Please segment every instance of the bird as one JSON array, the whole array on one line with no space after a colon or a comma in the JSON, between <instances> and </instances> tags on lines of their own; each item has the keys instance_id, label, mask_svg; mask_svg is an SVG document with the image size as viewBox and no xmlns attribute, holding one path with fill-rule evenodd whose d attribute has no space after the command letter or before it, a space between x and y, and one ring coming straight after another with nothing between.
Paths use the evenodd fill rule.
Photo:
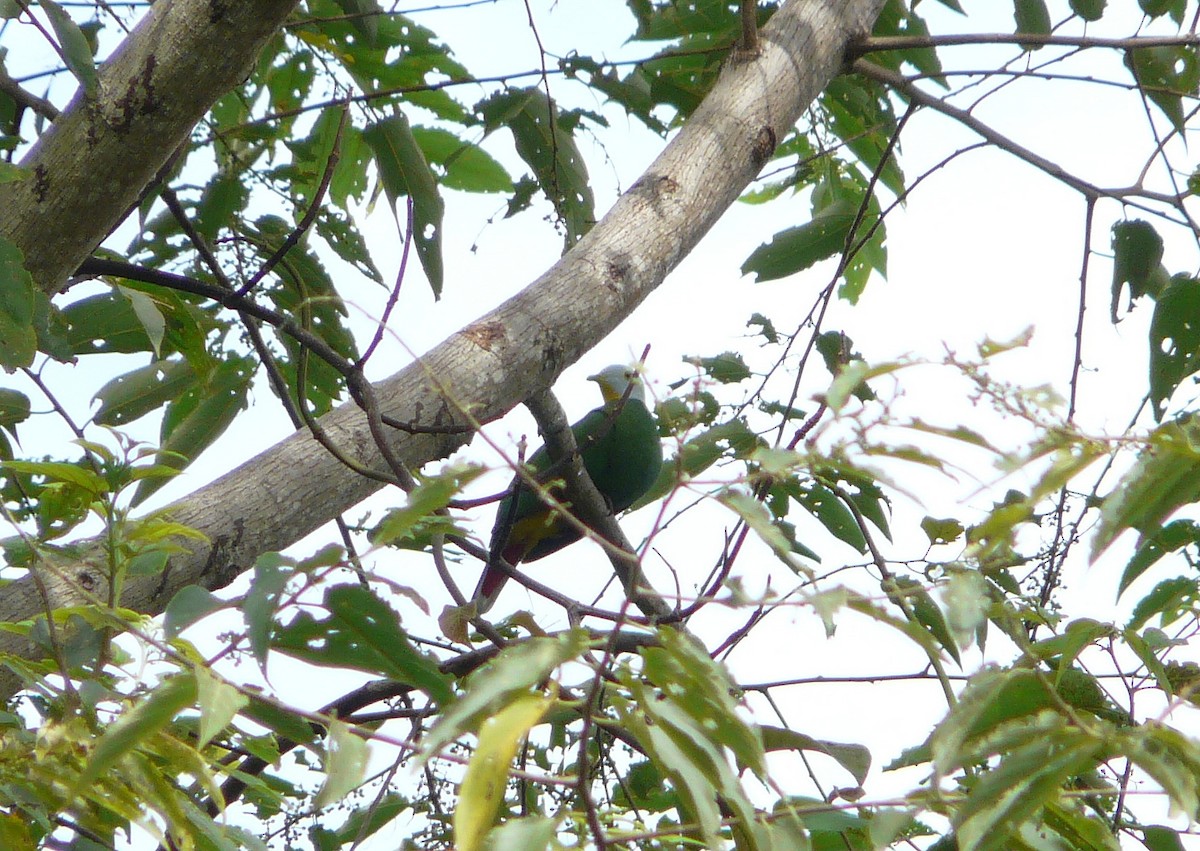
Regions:
<instances>
[{"instance_id":1,"label":"bird","mask_svg":"<svg viewBox=\"0 0 1200 851\"><path fill-rule=\"evenodd\" d=\"M637 368L614 364L587 378L598 383L604 403L571 426L584 468L614 514L625 510L646 493L657 480L662 464L662 449L655 418L647 406L645 388ZM499 506L489 548L489 559L472 599L479 615L491 609L508 576L495 562L501 558L511 566L540 559L582 538L582 532L545 503L522 476L516 476ZM535 477L551 468L551 460L544 445L529 458L527 466ZM549 491L560 500L564 499L561 484L552 484Z\"/></svg>"}]
</instances>

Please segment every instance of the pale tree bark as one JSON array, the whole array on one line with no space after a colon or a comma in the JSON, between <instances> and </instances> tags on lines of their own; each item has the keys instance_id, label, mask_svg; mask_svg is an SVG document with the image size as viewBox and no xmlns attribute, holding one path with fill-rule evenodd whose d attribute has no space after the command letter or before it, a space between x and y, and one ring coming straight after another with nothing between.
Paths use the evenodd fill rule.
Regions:
<instances>
[{"instance_id":1,"label":"pale tree bark","mask_svg":"<svg viewBox=\"0 0 1200 851\"><path fill-rule=\"evenodd\" d=\"M81 89L19 164L30 173L22 180L0 185L0 235L14 242L25 256L25 265L39 287L50 294L59 291L79 265L138 202L139 196L215 101L245 78L262 47L296 5L298 0L177 0L156 3L99 72L99 90L91 97Z\"/></svg>"},{"instance_id":2,"label":"pale tree bark","mask_svg":"<svg viewBox=\"0 0 1200 851\"><path fill-rule=\"evenodd\" d=\"M559 373L600 341L662 282L749 184L806 107L841 69L847 44L866 33L886 0L793 0L777 11L760 35L757 55L733 55L712 91L664 151L600 222L560 261L511 300L456 333L374 389L384 414L406 423L439 426L492 422L535 392L551 385ZM167 509L172 518L201 530L210 542L172 560L165 576L130 579L121 605L146 614L159 614L177 589L193 583L213 589L226 585L262 553L284 548L379 490L380 484L343 466L307 432L299 432ZM75 605L106 593L104 572L84 563L41 571L45 598L32 577L7 585L0 600L0 621L24 620L51 606ZM362 466L385 468L362 411L346 404L320 420L325 433ZM396 432L390 436L391 452L411 470L450 454L469 439L463 435ZM0 653L28 654L31 650L14 636L0 632ZM0 692L11 693L15 678L0 679Z\"/></svg>"}]
</instances>

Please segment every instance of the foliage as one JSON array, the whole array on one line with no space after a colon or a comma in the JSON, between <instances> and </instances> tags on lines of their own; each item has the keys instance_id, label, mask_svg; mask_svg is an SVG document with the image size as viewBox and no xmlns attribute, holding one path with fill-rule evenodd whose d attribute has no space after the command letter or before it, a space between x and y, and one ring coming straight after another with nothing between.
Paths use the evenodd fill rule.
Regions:
<instances>
[{"instance_id":1,"label":"foliage","mask_svg":"<svg viewBox=\"0 0 1200 851\"><path fill-rule=\"evenodd\" d=\"M0 717L0 848L154 847L186 849L406 847L475 849L589 847L1179 849L1200 814L1200 744L1191 737L1200 671L1187 646L1199 630L1200 430L1193 383L1200 370L1200 280L1195 275L1197 173L1180 185L1200 68L1187 0L1143 0L1128 33L1128 9L1099 0L1014 0L1003 51L964 65L929 33L955 11L972 33L973 4L887 2L873 36L776 146L760 180L741 200L773 212L779 224L740 265L755 281L822 280L806 314L752 312L739 351L695 341L655 408L669 461L627 525L653 514L638 552L652 582L675 581L668 617L636 618L618 590L591 607L538 587L540 609L482 621L455 587L456 563L476 556L477 463L411 472L407 497L374 507L304 554L262 554L233 586L187 587L167 601L126 601L129 576L162 576L199 534L147 504L178 473L220 459L227 431L266 409L320 436L319 417L341 403L371 406L362 388L415 257L434 300L477 286L447 274L449 224L464 194L484 195L534 229L544 217L569 251L607 206L592 140L615 138L617 120L660 138L689 121L742 36L737 2L608 1L626 19L624 60L587 45L559 58L542 49L530 83L519 50L500 54L508 71L485 81L454 56L463 8L389 12L374 0L303 0L236 90L218 96L182 151L80 276L92 281L52 300L35 290L18 248L0 241L0 417L0 491L8 527L0 583L35 575L41 595L30 615L0 624L30 648L0 658L24 686ZM906 355L829 326L830 304L856 310L889 270L888 218L952 159L909 173L898 144L917 109L938 110L1082 196L1088 209L1080 301L1095 278L1093 224L1111 231L1110 323L1152 313L1137 339L1149 373L1134 399L1114 380L1103 402L1133 425L1115 432L1078 417L1084 339L1104 311L1078 314L1079 343L1066 392L1004 378L1030 339L982 340L971 354ZM955 103L998 96L1010 78L1099 83L1068 65L1080 43L1103 35L1131 39L1082 45L1118 55L1107 72L1144 114L1146 167L1125 189L1105 188L1019 144ZM15 164L55 116L33 89L47 73L52 101L104 85L100 69L144 6L1 0L0 181L30 179ZM891 652L870 676L936 684L921 708L929 736L882 748L816 736L802 711L860 674L820 667L821 649L790 647L805 626ZM903 396L926 375L990 413L983 424L910 413ZM359 231L380 202L395 216L401 261ZM939 506L953 473L984 482L989 507ZM841 693L847 713L865 703L862 737L889 727L900 707ZM1121 617L1070 597L1067 576L1121 599ZM65 422L76 439L41 456L39 429ZM577 545L561 559L600 559L588 582L609 573L599 548ZM87 605L56 606L55 587L83 587ZM766 683L745 672L766 657L773 673ZM780 6L755 4L760 28ZM355 322L361 304L379 327Z\"/></svg>"}]
</instances>

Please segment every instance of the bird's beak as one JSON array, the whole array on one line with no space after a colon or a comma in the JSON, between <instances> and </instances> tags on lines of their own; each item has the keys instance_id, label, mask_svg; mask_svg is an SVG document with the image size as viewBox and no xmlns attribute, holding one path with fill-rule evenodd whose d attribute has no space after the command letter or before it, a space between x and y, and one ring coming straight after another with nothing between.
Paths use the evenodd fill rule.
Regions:
<instances>
[{"instance_id":1,"label":"bird's beak","mask_svg":"<svg viewBox=\"0 0 1200 851\"><path fill-rule=\"evenodd\" d=\"M619 395L615 393L614 389L601 373L587 376L587 380L596 382L599 386L602 396L606 403L611 403L619 400Z\"/></svg>"}]
</instances>

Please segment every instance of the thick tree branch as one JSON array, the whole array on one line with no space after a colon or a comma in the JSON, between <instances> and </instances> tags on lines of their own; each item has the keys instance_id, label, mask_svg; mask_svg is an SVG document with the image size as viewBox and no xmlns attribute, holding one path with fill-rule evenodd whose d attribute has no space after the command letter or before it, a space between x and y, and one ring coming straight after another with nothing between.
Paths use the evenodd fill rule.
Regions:
<instances>
[{"instance_id":1,"label":"thick tree branch","mask_svg":"<svg viewBox=\"0 0 1200 851\"><path fill-rule=\"evenodd\" d=\"M375 388L382 416L417 425L458 425L495 420L538 389L551 386L560 373L611 332L661 283L746 188L807 106L842 67L846 44L866 33L885 0L808 0L784 4L760 33L760 56L730 64L699 108L647 171L568 254L517 296L461 330ZM287 547L378 490L380 483L355 475L301 431L165 510L173 519L203 531L209 542L171 560L163 576L129 578L122 606L157 615L180 587L196 583L211 589L227 585L262 553ZM362 410L347 404L320 419L325 433L371 468L383 464ZM461 435L394 433L394 455L410 470L447 456L466 442ZM77 590L108 582L94 567L80 564L45 575L54 606L68 606L88 598ZM30 577L8 584L0 601L0 621L23 621L45 610ZM94 235L80 241L54 222L43 254L65 253L64 279L94 244ZM1 633L0 652L27 655L40 652L21 637ZM206 57L228 55L230 45L211 35L190 45ZM33 198L10 199L20 217L49 215ZM95 215L84 198L75 198L80 207L60 211L62 218ZM254 21L282 3L243 4ZM10 694L17 684L13 676L0 676L0 695ZM39 260L39 281L53 278L50 262ZM162 139L164 159L176 140Z\"/></svg>"},{"instance_id":2,"label":"thick tree branch","mask_svg":"<svg viewBox=\"0 0 1200 851\"><path fill-rule=\"evenodd\" d=\"M58 292L79 265L137 203L140 195L216 99L243 80L265 41L276 32L296 4L296 0L179 0L154 4L140 23L100 70L97 96L90 98L81 89L19 164L29 172L25 179L0 185L0 235L18 245L37 286L49 293Z\"/></svg>"}]
</instances>

